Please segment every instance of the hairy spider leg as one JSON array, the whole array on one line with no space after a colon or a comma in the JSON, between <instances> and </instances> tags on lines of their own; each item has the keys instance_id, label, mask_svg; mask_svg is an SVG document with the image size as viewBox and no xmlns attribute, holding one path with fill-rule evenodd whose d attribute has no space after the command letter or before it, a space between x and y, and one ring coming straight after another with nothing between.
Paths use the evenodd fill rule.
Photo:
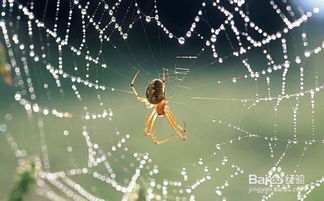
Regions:
<instances>
[{"instance_id":1,"label":"hairy spider leg","mask_svg":"<svg viewBox=\"0 0 324 201\"><path fill-rule=\"evenodd\" d=\"M151 132L150 135L154 144L158 144L156 145L162 144L170 140L173 136L172 134L168 136L161 140L158 140L157 136L155 135L154 130L153 131L155 121L158 115L156 114L158 113L155 113L152 119L150 127Z\"/></svg>"},{"instance_id":2,"label":"hairy spider leg","mask_svg":"<svg viewBox=\"0 0 324 201\"><path fill-rule=\"evenodd\" d=\"M151 127L152 119L155 114L156 114L156 110L154 109L150 115L146 118L145 123L144 132L145 136L149 136L151 133L151 129L150 131Z\"/></svg>"},{"instance_id":3,"label":"hairy spider leg","mask_svg":"<svg viewBox=\"0 0 324 201\"><path fill-rule=\"evenodd\" d=\"M165 71L167 69L163 68L162 75L162 81L163 87L162 88L162 92L165 93L166 84L166 80Z\"/></svg>"},{"instance_id":4,"label":"hairy spider leg","mask_svg":"<svg viewBox=\"0 0 324 201\"><path fill-rule=\"evenodd\" d=\"M151 107L152 109L152 105L150 104L146 98L144 98L140 97L136 89L135 90L135 86L134 84L135 80L140 72L140 70L138 70L134 76L131 82L131 85L130 86L137 99L141 102L145 103L146 107L150 109Z\"/></svg>"},{"instance_id":5,"label":"hairy spider leg","mask_svg":"<svg viewBox=\"0 0 324 201\"><path fill-rule=\"evenodd\" d=\"M171 112L170 108L168 107L164 110L166 110L166 113L172 122L173 124L171 125L173 125L177 128L179 132L178 133L182 134L181 137L184 137L184 135L183 135L186 131L186 126L184 121L184 127L182 127L177 123L175 118L173 114Z\"/></svg>"},{"instance_id":6,"label":"hairy spider leg","mask_svg":"<svg viewBox=\"0 0 324 201\"><path fill-rule=\"evenodd\" d=\"M186 130L180 126L180 125L176 123L176 121L169 108L169 107L166 106L165 109L165 115L169 121L169 122L171 126L176 132L182 140L185 140L186 139L186 135L185 137L184 134Z\"/></svg>"}]
</instances>

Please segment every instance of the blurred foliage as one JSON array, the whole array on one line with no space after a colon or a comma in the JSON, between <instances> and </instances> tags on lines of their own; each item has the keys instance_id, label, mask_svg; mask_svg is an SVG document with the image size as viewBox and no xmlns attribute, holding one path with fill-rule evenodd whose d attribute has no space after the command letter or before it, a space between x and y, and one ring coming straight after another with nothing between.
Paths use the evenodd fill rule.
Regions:
<instances>
[{"instance_id":1,"label":"blurred foliage","mask_svg":"<svg viewBox=\"0 0 324 201\"><path fill-rule=\"evenodd\" d=\"M143 184L137 184L133 191L129 192L131 193L126 193L123 200L132 201L143 201L150 200L154 201L157 200L161 200L155 198L160 197L159 195L152 193L150 193L149 189Z\"/></svg>"},{"instance_id":2,"label":"blurred foliage","mask_svg":"<svg viewBox=\"0 0 324 201\"><path fill-rule=\"evenodd\" d=\"M2 43L0 43L0 72L2 76L4 81L7 85L12 86L13 84L13 79L11 75L11 68L9 64L7 62L6 56L6 52L4 47Z\"/></svg>"},{"instance_id":3,"label":"blurred foliage","mask_svg":"<svg viewBox=\"0 0 324 201\"><path fill-rule=\"evenodd\" d=\"M34 157L26 159L25 159L21 161L16 171L16 178L14 187L10 194L9 201L23 201L24 196L31 190L32 186L36 184L37 176L39 172L40 168L40 161L38 157Z\"/></svg>"}]
</instances>

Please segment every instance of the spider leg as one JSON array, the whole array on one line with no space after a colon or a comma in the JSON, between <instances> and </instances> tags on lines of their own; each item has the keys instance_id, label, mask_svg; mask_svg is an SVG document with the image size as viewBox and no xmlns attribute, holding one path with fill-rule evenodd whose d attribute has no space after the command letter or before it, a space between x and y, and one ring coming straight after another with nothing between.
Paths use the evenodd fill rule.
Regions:
<instances>
[{"instance_id":1,"label":"spider leg","mask_svg":"<svg viewBox=\"0 0 324 201\"><path fill-rule=\"evenodd\" d=\"M183 128L178 124L177 124L175 119L170 110L169 107L166 106L165 109L165 115L169 121L169 122L171 126L177 133L179 137L183 140L187 139L186 138L186 136L184 136L184 134L186 131L187 130Z\"/></svg>"},{"instance_id":2,"label":"spider leg","mask_svg":"<svg viewBox=\"0 0 324 201\"><path fill-rule=\"evenodd\" d=\"M145 136L149 136L151 132L151 128L153 116L156 114L156 110L154 109L151 114L147 117L145 123L144 132Z\"/></svg>"},{"instance_id":3,"label":"spider leg","mask_svg":"<svg viewBox=\"0 0 324 201\"><path fill-rule=\"evenodd\" d=\"M153 134L152 139L153 143L157 145L163 144L164 143L170 140L173 136L173 135L168 136L162 140L158 140L156 136L154 135Z\"/></svg>"},{"instance_id":4,"label":"spider leg","mask_svg":"<svg viewBox=\"0 0 324 201\"><path fill-rule=\"evenodd\" d=\"M140 72L140 70L138 70L134 76L131 82L130 86L137 99L141 102L145 103L146 107L149 109L151 109L153 106L148 102L146 98L144 98L140 97L136 89L135 90L135 86L134 84L135 80Z\"/></svg>"},{"instance_id":5,"label":"spider leg","mask_svg":"<svg viewBox=\"0 0 324 201\"><path fill-rule=\"evenodd\" d=\"M168 96L165 100L165 104L167 104L170 100L172 97L171 95L169 98Z\"/></svg>"},{"instance_id":6,"label":"spider leg","mask_svg":"<svg viewBox=\"0 0 324 201\"><path fill-rule=\"evenodd\" d=\"M156 119L158 115L155 111L155 114L153 116L149 126L149 130L150 130L152 134L153 132L152 133L154 125Z\"/></svg>"},{"instance_id":7,"label":"spider leg","mask_svg":"<svg viewBox=\"0 0 324 201\"><path fill-rule=\"evenodd\" d=\"M166 83L166 78L165 71L168 69L163 68L162 75L162 81L163 85L162 92L165 93Z\"/></svg>"},{"instance_id":8,"label":"spider leg","mask_svg":"<svg viewBox=\"0 0 324 201\"><path fill-rule=\"evenodd\" d=\"M135 83L135 80L140 72L140 70L138 70L134 76L131 82L130 86L137 99L141 102L145 102L147 101L146 98L144 98L140 97L138 93L135 88L134 81Z\"/></svg>"},{"instance_id":9,"label":"spider leg","mask_svg":"<svg viewBox=\"0 0 324 201\"><path fill-rule=\"evenodd\" d=\"M170 140L173 136L174 135L170 135L161 140L158 140L157 136L155 134L153 129L155 121L158 115L157 114L156 112L152 118L150 126L150 135L154 144L158 144L156 145L162 144Z\"/></svg>"}]
</instances>

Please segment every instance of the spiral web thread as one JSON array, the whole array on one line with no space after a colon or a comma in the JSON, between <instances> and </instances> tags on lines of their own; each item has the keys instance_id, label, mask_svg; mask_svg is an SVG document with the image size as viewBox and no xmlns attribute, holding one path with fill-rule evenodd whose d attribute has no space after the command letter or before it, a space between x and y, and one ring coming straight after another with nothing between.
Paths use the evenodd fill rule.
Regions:
<instances>
[{"instance_id":1,"label":"spiral web thread","mask_svg":"<svg viewBox=\"0 0 324 201\"><path fill-rule=\"evenodd\" d=\"M41 17L34 14L37 6L36 0L25 4L12 0L3 0L2 5L0 26L15 81L15 93L14 98L26 111L27 116L37 115L37 121L41 150L42 171L40 172L36 193L50 200L108 200L94 194L72 178L76 175L88 175L122 194L126 201L142 179L147 185L148 200L195 200L195 189L204 183L217 178L223 168L233 170L222 185L213 187L215 195L226 201L224 191L238 175L244 174L244 170L227 156L221 148L247 138L257 138L266 142L270 151L270 158L274 157L273 150L277 142L286 142L286 147L274 167L278 166L288 150L296 144L304 143L304 149L296 167L296 171L306 152L312 145L324 143L317 134L315 116L316 98L323 88L324 84L319 82L319 74L315 74L313 87L305 89L304 82L305 63L313 57L321 54L324 47L324 40L311 46L306 32L300 31L312 17L320 14L320 10L316 7L306 10L301 7L294 6L283 0L277 5L276 1L267 1L276 16L280 16L284 28L268 33L250 19L247 1L239 0L222 1L218 0L202 2L200 7L190 26L186 30L184 36L173 33L161 19L157 0L153 2L153 7L150 13L142 10L136 1L126 1L120 0L115 2L101 1L69 1L69 8L66 15L62 15L61 0L56 2L54 25L45 22L46 7ZM88 88L95 93L101 112L92 112L85 108L85 112L81 116L82 120L89 121L107 118L109 121L113 121L113 110L101 98L102 93L131 93L130 91L104 85L104 79L92 73L92 69L99 71L108 71L126 79L114 66L110 66L103 56L103 46L107 45L119 51L114 36L126 41L136 25L142 27L146 33L143 22L159 28L161 34L183 47L191 37L203 43L196 55L186 56L177 56L177 59L189 59L194 64L204 52L210 52L212 60L208 65L225 62L232 58L239 58L247 73L224 80L219 80L212 83L205 83L206 86L215 84L220 85L230 82L236 84L246 80L253 80L257 89L259 82L266 81L267 87L266 96L256 89L255 98L230 98L191 96L187 98L199 101L209 100L236 101L249 110L266 102L274 103L273 109L275 113L279 110L280 104L285 101L292 101L293 129L293 136L290 140L282 138L277 133L277 121L274 122L274 136L269 136L253 133L231 123L215 118L211 121L238 131L240 135L227 141L216 144L215 152L205 158L199 158L190 168L197 168L203 171L201 178L191 179L187 167L180 170L181 180L174 181L167 178L161 181L154 178L159 174L159 170L147 153L136 153L128 149L126 145L130 135L120 133L117 128L116 134L120 140L108 151L91 140L91 132L86 125L82 125L82 136L86 142L88 153L88 164L84 167L52 172L45 134L46 124L43 117L50 116L60 119L80 118L67 111L60 110L59 107L42 105L38 101L39 97L35 77L31 75L30 66L37 63L48 72L54 82L59 93L64 94L62 86L69 85L79 103L86 104L82 89ZM306 97L310 98L311 112L311 134L309 140L299 140L297 134L297 119L299 108L299 101ZM204 8L210 8L224 16L224 22L216 27L211 27L210 33L199 32L198 26L206 21ZM115 179L122 176L116 174L113 165L114 154L123 156L120 160L126 159L135 161L122 168L131 175L121 183ZM6 124L0 127L17 159L28 157L27 152L19 147ZM290 94L286 88L288 71L296 65L299 70L299 90ZM179 87L188 74L195 73L182 66L168 69L168 78L177 81ZM249 62L250 51L260 50L268 65L257 71ZM288 52L288 42L286 38L290 34L296 35L303 43L304 51L295 54ZM296 200L304 200L315 189L323 183L324 179L320 178L300 188L307 189L296 194ZM80 40L77 45L71 43L72 19L76 14L81 25ZM73 70L66 68L63 55L67 51L72 57L84 60L83 73L78 72L81 65L75 64ZM283 62L277 63L267 46L278 41L281 45ZM221 34L225 34L231 49L230 54L224 54L216 45ZM94 52L89 50L87 36L89 28L96 33L98 50ZM271 76L278 71L281 75L280 93L274 94L271 85ZM265 193L260 199L269 200L275 193ZM41 80L44 91L54 86ZM211 160L212 157L216 161L214 166L204 164L204 160ZM123 15L118 14L120 5L127 5ZM102 164L106 172L99 172L94 168ZM49 51L55 49L58 56L53 58ZM60 30L61 22L65 22L63 36ZM139 69L141 63L134 59ZM205 67L199 65L194 71ZM72 152L72 147L68 147L67 151ZM64 135L68 135L69 131L64 131ZM5 118L10 121L10 114ZM235 36L230 38L229 33Z\"/></svg>"}]
</instances>

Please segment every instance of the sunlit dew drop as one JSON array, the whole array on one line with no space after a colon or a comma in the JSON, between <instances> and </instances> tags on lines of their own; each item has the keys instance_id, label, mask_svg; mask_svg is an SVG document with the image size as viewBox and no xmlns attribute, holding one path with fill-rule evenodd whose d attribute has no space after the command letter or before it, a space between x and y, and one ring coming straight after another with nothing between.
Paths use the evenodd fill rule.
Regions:
<instances>
[{"instance_id":1,"label":"sunlit dew drop","mask_svg":"<svg viewBox=\"0 0 324 201\"><path fill-rule=\"evenodd\" d=\"M213 43L216 42L216 38L217 39L215 34L214 33L211 37L211 40Z\"/></svg>"},{"instance_id":2,"label":"sunlit dew drop","mask_svg":"<svg viewBox=\"0 0 324 201\"><path fill-rule=\"evenodd\" d=\"M320 11L321 10L317 7L316 6L313 10L314 13L319 13Z\"/></svg>"},{"instance_id":3,"label":"sunlit dew drop","mask_svg":"<svg viewBox=\"0 0 324 201\"><path fill-rule=\"evenodd\" d=\"M6 132L7 130L7 126L5 124L1 124L0 127L0 132Z\"/></svg>"},{"instance_id":4,"label":"sunlit dew drop","mask_svg":"<svg viewBox=\"0 0 324 201\"><path fill-rule=\"evenodd\" d=\"M184 44L185 43L185 39L182 37L181 36L178 40L179 44Z\"/></svg>"},{"instance_id":5,"label":"sunlit dew drop","mask_svg":"<svg viewBox=\"0 0 324 201\"><path fill-rule=\"evenodd\" d=\"M216 190L215 193L219 196L223 195L222 194L222 191L218 190Z\"/></svg>"},{"instance_id":6,"label":"sunlit dew drop","mask_svg":"<svg viewBox=\"0 0 324 201\"><path fill-rule=\"evenodd\" d=\"M300 61L300 57L296 57L295 60L296 63L300 64L301 60Z\"/></svg>"},{"instance_id":7,"label":"sunlit dew drop","mask_svg":"<svg viewBox=\"0 0 324 201\"><path fill-rule=\"evenodd\" d=\"M21 99L21 95L19 94L15 94L14 98L15 98L16 101L19 101Z\"/></svg>"},{"instance_id":8,"label":"sunlit dew drop","mask_svg":"<svg viewBox=\"0 0 324 201\"><path fill-rule=\"evenodd\" d=\"M150 16L146 16L145 20L147 21L145 22L150 22L151 21L151 17Z\"/></svg>"},{"instance_id":9,"label":"sunlit dew drop","mask_svg":"<svg viewBox=\"0 0 324 201\"><path fill-rule=\"evenodd\" d=\"M238 82L237 81L236 78L233 78L232 81L234 83Z\"/></svg>"},{"instance_id":10,"label":"sunlit dew drop","mask_svg":"<svg viewBox=\"0 0 324 201\"><path fill-rule=\"evenodd\" d=\"M171 33L170 32L168 36L170 37L168 38L173 38L173 34Z\"/></svg>"},{"instance_id":11,"label":"sunlit dew drop","mask_svg":"<svg viewBox=\"0 0 324 201\"><path fill-rule=\"evenodd\" d=\"M123 34L123 39L126 40L128 38L128 34L126 33Z\"/></svg>"},{"instance_id":12,"label":"sunlit dew drop","mask_svg":"<svg viewBox=\"0 0 324 201\"><path fill-rule=\"evenodd\" d=\"M154 168L153 171L154 174L158 174L159 170L156 168Z\"/></svg>"},{"instance_id":13,"label":"sunlit dew drop","mask_svg":"<svg viewBox=\"0 0 324 201\"><path fill-rule=\"evenodd\" d=\"M68 146L67 149L68 152L72 152L73 150L72 146Z\"/></svg>"},{"instance_id":14,"label":"sunlit dew drop","mask_svg":"<svg viewBox=\"0 0 324 201\"><path fill-rule=\"evenodd\" d=\"M64 130L63 132L64 136L68 136L69 135L69 131L68 130Z\"/></svg>"},{"instance_id":15,"label":"sunlit dew drop","mask_svg":"<svg viewBox=\"0 0 324 201\"><path fill-rule=\"evenodd\" d=\"M308 57L312 54L308 51L306 51L304 54L305 57Z\"/></svg>"},{"instance_id":16,"label":"sunlit dew drop","mask_svg":"<svg viewBox=\"0 0 324 201\"><path fill-rule=\"evenodd\" d=\"M204 169L205 172L208 172L208 167L207 165Z\"/></svg>"}]
</instances>

